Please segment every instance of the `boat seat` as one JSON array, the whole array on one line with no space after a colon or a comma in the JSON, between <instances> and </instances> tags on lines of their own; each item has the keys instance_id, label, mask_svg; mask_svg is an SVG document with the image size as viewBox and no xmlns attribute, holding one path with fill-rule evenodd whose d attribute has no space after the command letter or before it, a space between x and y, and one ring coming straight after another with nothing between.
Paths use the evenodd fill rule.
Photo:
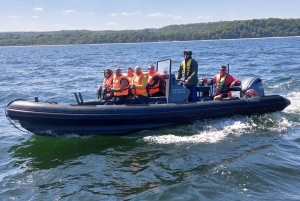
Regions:
<instances>
[{"instance_id":1,"label":"boat seat","mask_svg":"<svg viewBox=\"0 0 300 201\"><path fill-rule=\"evenodd\" d=\"M161 91L163 95L165 95L166 83L166 81L164 79L160 78L159 89L160 93Z\"/></svg>"},{"instance_id":2,"label":"boat seat","mask_svg":"<svg viewBox=\"0 0 300 201\"><path fill-rule=\"evenodd\" d=\"M159 81L160 81L159 84L159 88L160 96L156 97L154 97L150 96L149 92L150 88L149 85L147 85L146 90L148 94L147 96L147 100L146 103L151 102L163 101L163 102L165 101L166 102L165 92L166 88L166 81L162 78L160 76Z\"/></svg>"},{"instance_id":3,"label":"boat seat","mask_svg":"<svg viewBox=\"0 0 300 201\"><path fill-rule=\"evenodd\" d=\"M213 86L207 85L205 87L204 82L204 80L200 79L199 80L197 87L198 99L199 101L204 99L208 99L205 97L209 97L210 93L210 92L212 89L211 87Z\"/></svg>"},{"instance_id":4,"label":"boat seat","mask_svg":"<svg viewBox=\"0 0 300 201\"><path fill-rule=\"evenodd\" d=\"M207 78L207 83L205 84L210 85L215 85L213 84L213 80L214 79L210 78L208 80Z\"/></svg>"}]
</instances>

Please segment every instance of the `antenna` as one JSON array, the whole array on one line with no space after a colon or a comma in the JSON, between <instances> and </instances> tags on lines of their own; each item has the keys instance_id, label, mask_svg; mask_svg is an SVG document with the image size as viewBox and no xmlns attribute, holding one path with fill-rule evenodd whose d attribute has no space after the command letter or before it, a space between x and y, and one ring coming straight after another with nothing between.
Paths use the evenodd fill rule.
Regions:
<instances>
[{"instance_id":1,"label":"antenna","mask_svg":"<svg viewBox=\"0 0 300 201\"><path fill-rule=\"evenodd\" d=\"M227 62L228 72L229 75L229 62Z\"/></svg>"}]
</instances>

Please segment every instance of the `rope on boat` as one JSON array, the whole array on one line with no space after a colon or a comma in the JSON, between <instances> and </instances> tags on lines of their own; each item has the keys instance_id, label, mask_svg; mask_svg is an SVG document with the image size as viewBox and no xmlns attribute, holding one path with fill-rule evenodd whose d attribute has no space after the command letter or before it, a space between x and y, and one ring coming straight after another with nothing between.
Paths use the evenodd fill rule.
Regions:
<instances>
[{"instance_id":1,"label":"rope on boat","mask_svg":"<svg viewBox=\"0 0 300 201\"><path fill-rule=\"evenodd\" d=\"M5 110L5 115L6 117L13 126L19 130L26 133L31 133L29 131L20 129L20 128L16 126L12 120L8 117L7 110L8 106L15 101L21 100L25 100L23 99L18 99L11 101L7 106Z\"/></svg>"},{"instance_id":2,"label":"rope on boat","mask_svg":"<svg viewBox=\"0 0 300 201\"><path fill-rule=\"evenodd\" d=\"M11 119L7 116L6 115L7 118L14 127L21 131L27 133L31 133L29 131L20 129L20 128L15 125Z\"/></svg>"}]
</instances>

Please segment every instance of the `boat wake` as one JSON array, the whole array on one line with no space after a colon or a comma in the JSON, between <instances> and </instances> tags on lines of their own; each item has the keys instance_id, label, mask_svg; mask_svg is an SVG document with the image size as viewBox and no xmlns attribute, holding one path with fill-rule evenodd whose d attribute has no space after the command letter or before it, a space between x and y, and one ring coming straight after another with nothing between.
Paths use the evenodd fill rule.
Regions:
<instances>
[{"instance_id":1,"label":"boat wake","mask_svg":"<svg viewBox=\"0 0 300 201\"><path fill-rule=\"evenodd\" d=\"M286 131L291 124L285 116L280 112L276 112L268 114L260 115L253 115L249 117L240 116L236 116L231 118L225 118L214 120L201 121L197 121L189 125L185 125L170 129L165 134L161 134L149 136L145 136L143 139L145 142L157 144L193 144L206 143L210 144L225 140L230 137L238 137L242 135L248 134L267 133L271 131L279 133Z\"/></svg>"},{"instance_id":2,"label":"boat wake","mask_svg":"<svg viewBox=\"0 0 300 201\"><path fill-rule=\"evenodd\" d=\"M246 117L244 116L235 116L231 118L226 118L211 120L197 121L189 125L179 126L164 130L159 130L160 134L149 135L143 138L145 142L157 144L184 144L215 143L224 140L230 136L236 137L247 134L267 133L270 132L281 133L285 131L290 127L295 126L300 126L300 91L290 93L286 96L291 102L291 104L281 112L277 112L261 115L254 115Z\"/></svg>"},{"instance_id":3,"label":"boat wake","mask_svg":"<svg viewBox=\"0 0 300 201\"><path fill-rule=\"evenodd\" d=\"M288 107L283 110L290 113L296 113L300 114L300 91L296 92L292 92L286 95L288 96L286 96L291 102L291 103Z\"/></svg>"}]
</instances>

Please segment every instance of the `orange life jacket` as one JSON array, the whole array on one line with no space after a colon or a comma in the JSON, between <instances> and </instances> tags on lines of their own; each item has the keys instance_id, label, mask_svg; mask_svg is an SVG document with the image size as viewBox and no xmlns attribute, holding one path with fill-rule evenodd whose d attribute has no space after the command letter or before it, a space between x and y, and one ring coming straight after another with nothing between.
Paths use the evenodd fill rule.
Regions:
<instances>
[{"instance_id":1,"label":"orange life jacket","mask_svg":"<svg viewBox=\"0 0 300 201\"><path fill-rule=\"evenodd\" d=\"M139 75L135 75L132 79L132 84L139 85L141 85L143 77L146 76L142 73ZM135 91L136 94L135 95L143 94L147 94L146 90L146 86L145 88L136 88ZM134 94L134 90L132 90L133 95Z\"/></svg>"},{"instance_id":2,"label":"orange life jacket","mask_svg":"<svg viewBox=\"0 0 300 201\"><path fill-rule=\"evenodd\" d=\"M150 87L149 93L150 95L159 91L159 87L160 81L159 79L158 82L152 87ZM155 76L159 77L159 73L154 73L152 74L148 74L148 83L151 84L154 77L157 77Z\"/></svg>"},{"instance_id":3,"label":"orange life jacket","mask_svg":"<svg viewBox=\"0 0 300 201\"><path fill-rule=\"evenodd\" d=\"M106 86L111 87L112 87L114 75L113 74L107 78L104 79L103 84L104 89ZM107 93L110 93L112 91L107 90Z\"/></svg>"},{"instance_id":4,"label":"orange life jacket","mask_svg":"<svg viewBox=\"0 0 300 201\"><path fill-rule=\"evenodd\" d=\"M131 83L134 76L134 74L132 77L128 77L128 75L126 76L130 83Z\"/></svg>"},{"instance_id":5,"label":"orange life jacket","mask_svg":"<svg viewBox=\"0 0 300 201\"><path fill-rule=\"evenodd\" d=\"M122 92L114 92L114 96L128 95L128 93L129 83L130 83L128 78L127 77L122 75L122 76L117 77L115 76L113 80L113 88L121 88L121 82L124 78L125 79L129 82L128 83L127 85Z\"/></svg>"}]
</instances>

